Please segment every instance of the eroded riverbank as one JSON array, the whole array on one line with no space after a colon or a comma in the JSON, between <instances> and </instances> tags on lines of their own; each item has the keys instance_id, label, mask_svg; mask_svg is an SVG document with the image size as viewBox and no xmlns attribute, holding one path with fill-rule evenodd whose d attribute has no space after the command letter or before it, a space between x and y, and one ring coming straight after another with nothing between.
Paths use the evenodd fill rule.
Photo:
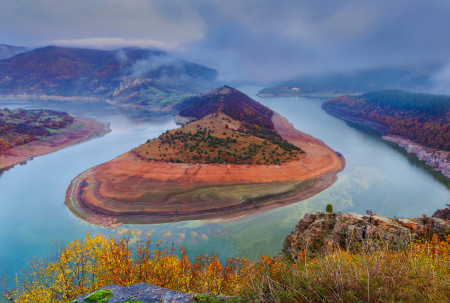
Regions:
<instances>
[{"instance_id":1,"label":"eroded riverbank","mask_svg":"<svg viewBox=\"0 0 450 303\"><path fill-rule=\"evenodd\" d=\"M33 158L39 156L54 152L66 147L86 141L94 138L98 138L110 132L109 124L87 119L75 118L73 124L64 129L61 129L58 133L51 136L34 141L24 145L16 146L0 154L0 169L5 169L24 162Z\"/></svg>"},{"instance_id":2,"label":"eroded riverbank","mask_svg":"<svg viewBox=\"0 0 450 303\"><path fill-rule=\"evenodd\" d=\"M343 169L345 164L343 158L319 140L297 130L284 118L275 113L272 120L276 130L286 140L305 150L305 155L301 160L275 165L205 164L172 163L142 160L132 152L128 152L110 161L84 172L73 180L66 194L66 204L73 213L82 219L95 224L113 227L122 223L157 223L199 219L234 219L302 200L308 198L332 185L337 179L337 173Z\"/></svg>"}]
</instances>

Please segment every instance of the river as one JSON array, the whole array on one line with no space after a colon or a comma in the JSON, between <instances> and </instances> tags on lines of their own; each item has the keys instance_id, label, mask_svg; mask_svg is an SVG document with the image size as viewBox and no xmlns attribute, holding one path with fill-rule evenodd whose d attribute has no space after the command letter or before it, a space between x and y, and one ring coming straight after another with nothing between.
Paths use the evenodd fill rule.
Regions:
<instances>
[{"instance_id":1,"label":"river","mask_svg":"<svg viewBox=\"0 0 450 303\"><path fill-rule=\"evenodd\" d=\"M338 176L338 181L328 189L310 199L253 216L230 222L208 221L192 221L152 225L125 225L120 227L142 232L141 240L147 231L152 233L151 239L172 242L186 247L190 255L214 252L222 258L237 256L254 259L261 255L275 255L281 251L284 238L306 212L324 210L327 203L333 204L335 211L364 213L368 209L380 215L392 217L404 217L430 215L450 201L450 185L449 180L398 148L383 141L376 132L345 122L324 112L320 107L324 99L302 98L282 98L260 99L254 96L258 89L244 86L243 91L285 117L298 129L322 140L345 157L347 166ZM22 269L33 256L42 257L51 254L53 243L66 243L74 239L82 239L86 233L118 236L123 229L110 230L80 221L67 210L64 204L65 192L71 180L81 172L93 166L107 161L176 126L171 116L158 116L133 109L124 109L102 104L51 102L28 102L17 100L0 100L0 107L17 108L47 108L66 111L75 116L89 118L110 123L112 132L103 137L35 158L24 165L19 165L0 174L0 276L12 275Z\"/></svg>"}]
</instances>

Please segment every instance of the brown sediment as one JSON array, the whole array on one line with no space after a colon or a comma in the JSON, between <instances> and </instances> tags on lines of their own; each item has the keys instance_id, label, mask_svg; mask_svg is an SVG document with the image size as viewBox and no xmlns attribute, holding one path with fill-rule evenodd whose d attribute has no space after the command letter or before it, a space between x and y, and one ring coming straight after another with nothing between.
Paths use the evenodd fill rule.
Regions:
<instances>
[{"instance_id":1,"label":"brown sediment","mask_svg":"<svg viewBox=\"0 0 450 303\"><path fill-rule=\"evenodd\" d=\"M16 146L0 154L0 169L5 169L24 162L34 157L54 152L63 148L88 140L102 136L110 131L107 124L92 120L87 119L75 118L73 123L71 125L48 137L37 140L24 145Z\"/></svg>"},{"instance_id":2,"label":"brown sediment","mask_svg":"<svg viewBox=\"0 0 450 303\"><path fill-rule=\"evenodd\" d=\"M74 179L66 193L66 203L74 214L89 222L110 227L123 223L157 223L199 219L234 219L302 200L308 198L329 187L337 180L337 173L343 169L345 164L344 159L319 140L296 130L286 119L275 113L272 119L276 130L284 139L301 148L305 153L301 160L275 165L207 164L170 163L144 160L136 156L134 152L128 152L110 161L87 170Z\"/></svg>"}]
</instances>

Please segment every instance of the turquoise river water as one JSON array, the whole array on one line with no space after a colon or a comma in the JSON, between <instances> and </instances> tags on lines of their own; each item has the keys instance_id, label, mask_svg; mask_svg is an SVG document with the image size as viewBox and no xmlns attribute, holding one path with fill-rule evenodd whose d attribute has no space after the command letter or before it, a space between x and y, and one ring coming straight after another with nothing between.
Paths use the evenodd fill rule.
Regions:
<instances>
[{"instance_id":1,"label":"turquoise river water","mask_svg":"<svg viewBox=\"0 0 450 303\"><path fill-rule=\"evenodd\" d=\"M328 114L321 109L322 99L300 98L282 98L260 99L255 96L257 88L245 87L243 91L287 118L296 128L320 139L337 151L343 154L346 160L346 168L338 175L339 179L333 186L310 199L256 215L229 222L211 221L192 221L153 225L125 225L113 230L95 226L79 220L68 211L64 204L65 193L70 181L82 171L111 159L158 135L168 129L176 127L172 116L157 116L132 109L122 109L102 104L82 104L55 102L29 102L17 100L0 100L0 107L17 108L48 108L66 111L75 116L90 118L110 123L112 132L103 137L35 158L24 165L19 165L0 174L0 276L5 275L11 276L22 269L28 260L34 256L40 257L50 254L54 243L66 243L76 238L81 239L87 233L120 236L125 230L142 231L141 240L150 231L153 238L184 245L192 255L214 252L222 258L237 256L254 259L261 255L274 255L280 252L285 237L305 213L324 209L327 203L333 204L335 211L364 213L368 208L379 215L404 217L430 215L437 209L450 202L450 187L449 180L428 168L414 157L383 141L376 132L345 122Z\"/></svg>"}]
</instances>

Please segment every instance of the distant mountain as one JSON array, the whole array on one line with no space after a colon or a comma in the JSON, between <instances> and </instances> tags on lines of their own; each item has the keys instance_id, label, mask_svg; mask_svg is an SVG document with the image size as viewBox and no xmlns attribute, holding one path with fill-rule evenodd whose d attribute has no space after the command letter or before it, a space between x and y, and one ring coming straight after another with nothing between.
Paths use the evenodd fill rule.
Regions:
<instances>
[{"instance_id":1,"label":"distant mountain","mask_svg":"<svg viewBox=\"0 0 450 303\"><path fill-rule=\"evenodd\" d=\"M164 52L137 48L126 48L112 51L48 46L17 55L11 58L0 61L0 95L16 95L70 97L87 97L96 99L105 100L111 103L155 108L170 107L187 96L201 92L215 79L217 72L210 68L176 58Z\"/></svg>"},{"instance_id":2,"label":"distant mountain","mask_svg":"<svg viewBox=\"0 0 450 303\"><path fill-rule=\"evenodd\" d=\"M264 88L259 92L259 96L263 97L286 96L306 96L329 97L348 94L355 94L364 93L369 91L393 89L397 89L413 91L423 91L430 87L431 83L431 72L427 71L418 71L402 69L377 69L373 70L366 70L344 73L335 73L319 75L309 75L296 78L281 83L271 87Z\"/></svg>"},{"instance_id":3,"label":"distant mountain","mask_svg":"<svg viewBox=\"0 0 450 303\"><path fill-rule=\"evenodd\" d=\"M0 60L6 59L18 54L23 53L29 51L29 48L22 46L15 46L4 44L0 44Z\"/></svg>"}]
</instances>

